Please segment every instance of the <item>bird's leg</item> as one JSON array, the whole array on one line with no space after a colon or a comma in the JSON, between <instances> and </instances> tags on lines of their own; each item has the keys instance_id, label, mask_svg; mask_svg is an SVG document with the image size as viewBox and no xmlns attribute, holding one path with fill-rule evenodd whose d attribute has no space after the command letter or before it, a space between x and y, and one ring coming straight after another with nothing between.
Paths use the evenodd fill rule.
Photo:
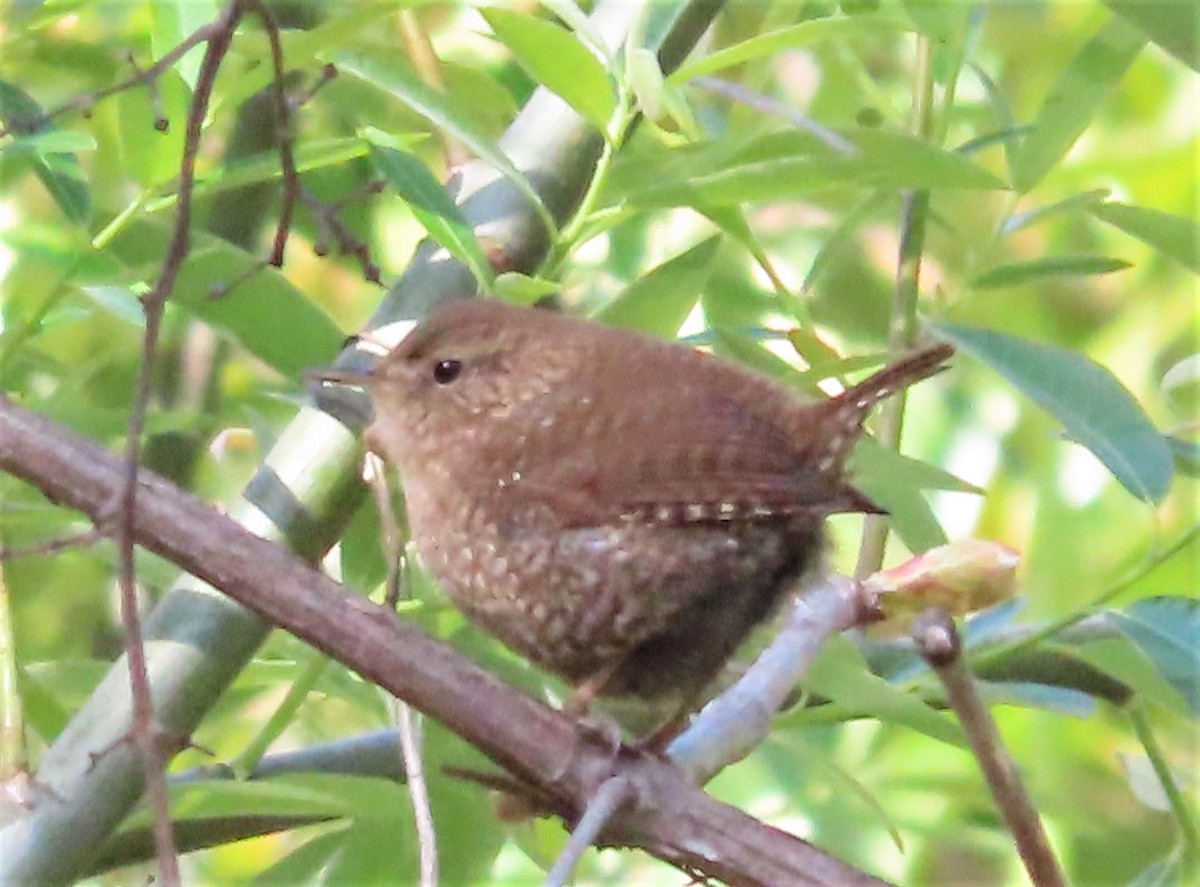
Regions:
<instances>
[{"instance_id":1,"label":"bird's leg","mask_svg":"<svg viewBox=\"0 0 1200 887\"><path fill-rule=\"evenodd\" d=\"M614 753L620 748L622 740L620 726L616 721L603 715L597 715L590 712L591 703L602 693L622 663L620 659L604 667L576 686L563 705L563 711L577 719L581 727L588 733L601 739Z\"/></svg>"}]
</instances>

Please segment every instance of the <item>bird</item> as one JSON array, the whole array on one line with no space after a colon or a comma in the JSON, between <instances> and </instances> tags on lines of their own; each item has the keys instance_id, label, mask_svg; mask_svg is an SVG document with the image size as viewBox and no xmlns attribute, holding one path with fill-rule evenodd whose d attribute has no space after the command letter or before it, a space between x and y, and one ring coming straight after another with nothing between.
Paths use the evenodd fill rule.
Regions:
<instances>
[{"instance_id":1,"label":"bird","mask_svg":"<svg viewBox=\"0 0 1200 887\"><path fill-rule=\"evenodd\" d=\"M846 460L876 402L946 368L953 346L939 342L915 351L834 397L812 400L775 380L691 347L555 311L474 298L443 302L366 373L325 372L323 381L360 386L370 395L374 415L365 431L366 444L399 471L413 540L422 562L465 616L530 662L568 682L581 709L596 697L652 700L668 710L692 707L741 644L823 560L827 515L883 511L846 478Z\"/></svg>"}]
</instances>

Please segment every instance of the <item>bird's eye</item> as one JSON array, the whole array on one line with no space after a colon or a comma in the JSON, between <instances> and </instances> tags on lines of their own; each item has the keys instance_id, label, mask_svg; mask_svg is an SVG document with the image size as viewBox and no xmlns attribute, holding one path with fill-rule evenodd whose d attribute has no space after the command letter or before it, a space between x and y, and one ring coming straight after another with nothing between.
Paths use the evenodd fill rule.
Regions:
<instances>
[{"instance_id":1,"label":"bird's eye","mask_svg":"<svg viewBox=\"0 0 1200 887\"><path fill-rule=\"evenodd\" d=\"M437 362L433 368L433 377L436 382L441 385L445 385L451 383L460 375L462 368L462 362L455 359L445 359Z\"/></svg>"}]
</instances>

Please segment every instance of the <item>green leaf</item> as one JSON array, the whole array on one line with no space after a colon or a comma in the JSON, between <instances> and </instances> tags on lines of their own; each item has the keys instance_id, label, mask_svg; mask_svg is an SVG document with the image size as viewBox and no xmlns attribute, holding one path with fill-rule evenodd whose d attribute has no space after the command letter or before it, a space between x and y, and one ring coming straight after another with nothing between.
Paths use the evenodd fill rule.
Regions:
<instances>
[{"instance_id":1,"label":"green leaf","mask_svg":"<svg viewBox=\"0 0 1200 887\"><path fill-rule=\"evenodd\" d=\"M493 292L504 299L527 305L532 305L542 298L559 292L562 286L559 282L539 277L534 277L516 272L506 272L496 276L492 286Z\"/></svg>"},{"instance_id":2,"label":"green leaf","mask_svg":"<svg viewBox=\"0 0 1200 887\"><path fill-rule=\"evenodd\" d=\"M776 291L786 295L790 295L780 280L766 251L760 243L749 223L742 208L736 205L728 205L719 207L696 207L696 209L747 251L776 287Z\"/></svg>"},{"instance_id":3,"label":"green leaf","mask_svg":"<svg viewBox=\"0 0 1200 887\"><path fill-rule=\"evenodd\" d=\"M1086 210L1102 203L1111 193L1106 187L1072 195L1064 199L1023 212L1010 214L1001 224L1000 232L1005 235L1009 235L1033 223L1052 215L1082 209Z\"/></svg>"},{"instance_id":4,"label":"green leaf","mask_svg":"<svg viewBox=\"0 0 1200 887\"><path fill-rule=\"evenodd\" d=\"M32 134L16 134L10 143L0 147L0 153L19 154L23 153L38 154L68 153L94 150L98 147L95 138L89 133L77 131L48 129Z\"/></svg>"},{"instance_id":5,"label":"green leaf","mask_svg":"<svg viewBox=\"0 0 1200 887\"><path fill-rule=\"evenodd\" d=\"M118 135L123 166L139 185L147 189L169 183L172 189L177 188L180 160L186 136L186 117L191 94L183 79L175 73L169 71L158 81L158 92L154 103L145 88L119 92L115 98L120 125ZM166 131L159 131L155 126L157 115L162 115L170 124Z\"/></svg>"},{"instance_id":6,"label":"green leaf","mask_svg":"<svg viewBox=\"0 0 1200 887\"><path fill-rule=\"evenodd\" d=\"M905 726L945 743L965 747L966 741L958 724L950 717L936 711L911 693L892 685L870 672L860 652L844 637L836 637L826 644L804 681L805 689L828 698L848 713L872 715L885 722Z\"/></svg>"},{"instance_id":7,"label":"green leaf","mask_svg":"<svg viewBox=\"0 0 1200 887\"><path fill-rule=\"evenodd\" d=\"M336 54L334 61L340 71L356 76L393 96L434 125L449 133L498 170L529 199L551 234L557 233L557 226L539 195L522 173L516 169L493 139L478 131L450 96L444 95L430 88L399 62L396 53L375 50L359 49Z\"/></svg>"},{"instance_id":8,"label":"green leaf","mask_svg":"<svg viewBox=\"0 0 1200 887\"><path fill-rule=\"evenodd\" d=\"M602 63L572 33L557 25L531 15L520 14L498 7L480 9L480 13L488 22L497 38L507 46L519 63L534 80L561 97L582 116L603 132L617 104L612 83Z\"/></svg>"},{"instance_id":9,"label":"green leaf","mask_svg":"<svg viewBox=\"0 0 1200 887\"><path fill-rule=\"evenodd\" d=\"M86 224L90 218L92 208L90 191L79 161L75 154L62 152L62 137L52 135L58 131L52 122L43 120L44 111L39 104L21 89L0 79L0 123L15 131L12 145L6 146L5 151L29 152L29 165L67 218L79 225ZM40 140L43 144L49 140L50 150L38 147ZM34 131L27 134L21 130L34 125ZM79 137L69 135L68 142Z\"/></svg>"},{"instance_id":10,"label":"green leaf","mask_svg":"<svg viewBox=\"0 0 1200 887\"><path fill-rule=\"evenodd\" d=\"M379 516L379 507L374 497L366 497L356 510L348 526L341 536L339 550L342 580L346 585L367 594L386 579L387 572L387 560L383 551L383 533Z\"/></svg>"},{"instance_id":11,"label":"green leaf","mask_svg":"<svg viewBox=\"0 0 1200 887\"><path fill-rule=\"evenodd\" d=\"M1127 490L1148 502L1161 502L1170 487L1173 470L1170 449L1131 393L1106 369L1081 354L982 329L943 323L935 327L940 333L996 370L1061 422L1071 437L1093 452Z\"/></svg>"},{"instance_id":12,"label":"green leaf","mask_svg":"<svg viewBox=\"0 0 1200 887\"><path fill-rule=\"evenodd\" d=\"M1008 705L1045 710L1064 715L1080 718L1092 717L1096 710L1095 700L1085 693L1074 689L1033 682L1013 682L997 683L978 681L978 691L988 706Z\"/></svg>"},{"instance_id":13,"label":"green leaf","mask_svg":"<svg viewBox=\"0 0 1200 887\"><path fill-rule=\"evenodd\" d=\"M886 33L906 31L909 27L903 17L892 14L865 14L852 17L830 17L813 19L796 25L756 35L748 39L703 55L682 65L668 79L668 84L682 84L695 78L760 58L773 57L786 50L815 45L822 42L840 40L859 36L877 38Z\"/></svg>"},{"instance_id":14,"label":"green leaf","mask_svg":"<svg viewBox=\"0 0 1200 887\"><path fill-rule=\"evenodd\" d=\"M209 24L218 17L215 0L151 0L150 7L152 16L151 45L155 59L159 59L172 50L199 28ZM201 43L190 50L174 65L190 88L194 89L206 47Z\"/></svg>"},{"instance_id":15,"label":"green leaf","mask_svg":"<svg viewBox=\"0 0 1200 887\"><path fill-rule=\"evenodd\" d=\"M293 378L305 369L327 362L340 346L344 336L330 318L274 268L267 268L240 282L233 290L217 299L220 288L236 283L245 273L260 266L261 261L224 240L192 230L192 251L184 264L171 297L171 303L235 337L245 348L284 375ZM130 269L149 278L156 274L171 233L167 221L143 217L132 222L111 241L108 250ZM79 281L85 287L90 281Z\"/></svg>"},{"instance_id":16,"label":"green leaf","mask_svg":"<svg viewBox=\"0 0 1200 887\"><path fill-rule=\"evenodd\" d=\"M1200 275L1200 227L1193 218L1178 216L1148 208L1113 202L1090 207L1092 214L1103 221L1120 229L1163 253L1177 260L1194 272Z\"/></svg>"},{"instance_id":17,"label":"green leaf","mask_svg":"<svg viewBox=\"0 0 1200 887\"><path fill-rule=\"evenodd\" d=\"M1113 611L1107 614L1112 623L1148 656L1164 679L1175 689L1188 705L1193 715L1200 714L1200 600L1178 596L1163 596L1139 600L1128 607L1125 612Z\"/></svg>"},{"instance_id":18,"label":"green leaf","mask_svg":"<svg viewBox=\"0 0 1200 887\"><path fill-rule=\"evenodd\" d=\"M1194 0L1102 0L1108 7L1137 28L1152 41L1195 71L1200 72L1200 3Z\"/></svg>"},{"instance_id":19,"label":"green leaf","mask_svg":"<svg viewBox=\"0 0 1200 887\"><path fill-rule=\"evenodd\" d=\"M610 324L656 333L673 339L697 302L711 272L712 263L722 238L716 234L655 268L637 280L599 313L598 317Z\"/></svg>"},{"instance_id":20,"label":"green leaf","mask_svg":"<svg viewBox=\"0 0 1200 887\"><path fill-rule=\"evenodd\" d=\"M470 269L482 288L488 288L494 276L493 270L469 223L463 216L444 188L421 161L411 154L391 147L373 145L370 150L372 161L399 195L408 205L417 219L435 241L443 246L456 258Z\"/></svg>"},{"instance_id":21,"label":"green leaf","mask_svg":"<svg viewBox=\"0 0 1200 887\"><path fill-rule=\"evenodd\" d=\"M944 544L949 540L921 491L929 474L912 469L922 463L904 457L894 451L864 438L855 448L851 460L851 472L855 484L889 513L889 523L910 551L919 553Z\"/></svg>"},{"instance_id":22,"label":"green leaf","mask_svg":"<svg viewBox=\"0 0 1200 887\"><path fill-rule=\"evenodd\" d=\"M1043 278L1080 275L1097 275L1110 273L1131 267L1130 263L1123 260L1105 256L1085 255L1057 255L997 266L975 277L969 284L976 289L990 289L1015 286Z\"/></svg>"},{"instance_id":23,"label":"green leaf","mask_svg":"<svg viewBox=\"0 0 1200 887\"><path fill-rule=\"evenodd\" d=\"M281 178L278 151L272 150L240 158L226 166L217 167L198 178L194 193L197 198L210 196L228 190ZM337 137L307 141L296 146L294 156L297 172L302 173L345 163L368 154L369 146L360 138ZM144 209L148 212L158 212L177 205L177 194L172 194L146 201Z\"/></svg>"},{"instance_id":24,"label":"green leaf","mask_svg":"<svg viewBox=\"0 0 1200 887\"><path fill-rule=\"evenodd\" d=\"M1026 193L1040 182L1059 162L1086 128L1146 42L1144 36L1120 20L1113 18L1082 49L1061 74L1039 111L1033 129L1016 151L1012 161L1015 189Z\"/></svg>"},{"instance_id":25,"label":"green leaf","mask_svg":"<svg viewBox=\"0 0 1200 887\"><path fill-rule=\"evenodd\" d=\"M610 187L622 198L646 208L685 205L703 207L742 202L784 199L837 187L913 189L997 189L1005 186L990 173L962 156L938 148L909 134L870 129L834 130L855 148L850 153L835 150L814 134L793 130L771 133L753 140L730 159L726 146L687 148L665 153L666 166L641 164L615 167Z\"/></svg>"}]
</instances>

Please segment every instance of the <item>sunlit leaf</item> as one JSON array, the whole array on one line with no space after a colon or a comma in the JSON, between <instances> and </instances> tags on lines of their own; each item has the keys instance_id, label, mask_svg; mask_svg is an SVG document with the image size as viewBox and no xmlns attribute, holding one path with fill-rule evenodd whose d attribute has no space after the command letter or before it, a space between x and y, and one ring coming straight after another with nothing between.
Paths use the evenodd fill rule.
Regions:
<instances>
[{"instance_id":1,"label":"sunlit leaf","mask_svg":"<svg viewBox=\"0 0 1200 887\"><path fill-rule=\"evenodd\" d=\"M1200 72L1200 4L1193 0L1102 0L1108 7L1137 28L1158 45L1194 70Z\"/></svg>"},{"instance_id":2,"label":"sunlit leaf","mask_svg":"<svg viewBox=\"0 0 1200 887\"><path fill-rule=\"evenodd\" d=\"M825 646L805 679L804 685L807 690L832 700L848 713L869 714L886 722L908 727L945 743L962 746L965 742L961 729L951 716L936 711L911 693L901 689L870 673L860 653L845 638L835 638Z\"/></svg>"},{"instance_id":3,"label":"sunlit leaf","mask_svg":"<svg viewBox=\"0 0 1200 887\"><path fill-rule=\"evenodd\" d=\"M724 154L729 149L683 148L667 154L665 166L614 169L613 191L642 207L687 205L706 206L786 198L838 187L912 189L1001 189L1005 185L973 161L903 133L869 129L835 130L854 149L848 153L833 149L825 140L809 132L791 130L759 137L730 158Z\"/></svg>"},{"instance_id":4,"label":"sunlit leaf","mask_svg":"<svg viewBox=\"0 0 1200 887\"><path fill-rule=\"evenodd\" d=\"M151 0L150 7L152 16L151 43L155 59L161 58L176 47L199 28L210 24L217 16L217 5L215 0ZM205 48L203 43L192 48L176 63L176 67L189 87L194 90Z\"/></svg>"},{"instance_id":5,"label":"sunlit leaf","mask_svg":"<svg viewBox=\"0 0 1200 887\"><path fill-rule=\"evenodd\" d=\"M1008 235L1052 215L1078 210L1086 210L1104 201L1110 193L1109 189L1103 188L1072 195L1066 198L1022 212L1015 212L1005 219L1000 229L1003 234Z\"/></svg>"},{"instance_id":6,"label":"sunlit leaf","mask_svg":"<svg viewBox=\"0 0 1200 887\"><path fill-rule=\"evenodd\" d=\"M76 224L85 224L90 218L92 206L90 190L78 159L74 154L60 150L62 137L51 135L58 130L53 123L43 120L43 108L20 88L0 79L0 122L6 128L14 130L14 144L6 146L5 150L26 153L21 144L26 137L26 129L32 141L27 145L29 162L34 172L65 215ZM48 139L51 146L49 150L38 147L38 137L44 142ZM81 138L77 136L67 136L68 140Z\"/></svg>"},{"instance_id":7,"label":"sunlit leaf","mask_svg":"<svg viewBox=\"0 0 1200 887\"><path fill-rule=\"evenodd\" d=\"M335 59L338 70L359 77L388 93L467 146L478 156L486 160L498 170L531 201L550 231L557 228L540 196L523 174L519 172L495 142L479 132L460 106L460 98L439 93L425 84L400 62L396 54L363 49L340 52Z\"/></svg>"},{"instance_id":8,"label":"sunlit leaf","mask_svg":"<svg viewBox=\"0 0 1200 887\"><path fill-rule=\"evenodd\" d=\"M414 155L392 147L372 145L371 156L375 165L407 205L432 238L469 268L484 288L489 284L494 274L469 222L465 219L444 188L422 163Z\"/></svg>"},{"instance_id":9,"label":"sunlit leaf","mask_svg":"<svg viewBox=\"0 0 1200 887\"><path fill-rule=\"evenodd\" d=\"M854 16L817 18L794 25L754 36L735 44L701 55L679 67L667 80L672 84L682 84L698 76L709 74L756 59L772 57L783 51L816 44L823 41L840 40L858 36L877 38L880 34L904 32L908 26L904 18L893 13L879 13Z\"/></svg>"},{"instance_id":10,"label":"sunlit leaf","mask_svg":"<svg viewBox=\"0 0 1200 887\"><path fill-rule=\"evenodd\" d=\"M284 375L293 378L306 369L323 364L335 354L345 336L329 317L275 269L266 268L240 281L244 274L260 266L260 260L219 238L192 231L192 252L181 270L170 302L233 336L252 353ZM125 264L152 279L166 249L170 231L167 221L144 217L130 224L111 242L110 251ZM223 287L238 285L222 296Z\"/></svg>"},{"instance_id":11,"label":"sunlit leaf","mask_svg":"<svg viewBox=\"0 0 1200 887\"><path fill-rule=\"evenodd\" d=\"M1124 612L1114 611L1108 614L1110 620L1153 661L1160 674L1168 681L1188 704L1193 714L1200 714L1200 601L1192 598L1163 596L1140 600L1130 605Z\"/></svg>"},{"instance_id":12,"label":"sunlit leaf","mask_svg":"<svg viewBox=\"0 0 1200 887\"><path fill-rule=\"evenodd\" d=\"M1170 487L1173 469L1169 447L1130 392L1105 368L1078 353L982 329L943 323L936 327L947 338L991 366L1061 422L1070 436L1095 454L1125 488L1138 497L1154 502L1162 501Z\"/></svg>"},{"instance_id":13,"label":"sunlit leaf","mask_svg":"<svg viewBox=\"0 0 1200 887\"><path fill-rule=\"evenodd\" d=\"M610 324L652 332L673 338L697 302L711 271L712 261L722 240L718 235L709 238L655 268L632 284L600 312L599 318Z\"/></svg>"},{"instance_id":14,"label":"sunlit leaf","mask_svg":"<svg viewBox=\"0 0 1200 887\"><path fill-rule=\"evenodd\" d=\"M990 289L1015 286L1048 277L1107 274L1131 267L1130 263L1120 259L1104 256L1076 255L1055 255L997 266L973 279L970 285L978 289Z\"/></svg>"},{"instance_id":15,"label":"sunlit leaf","mask_svg":"<svg viewBox=\"0 0 1200 887\"><path fill-rule=\"evenodd\" d=\"M572 33L557 25L531 15L514 12L497 6L483 9L481 13L501 41L511 50L518 61L534 80L558 95L596 127L603 130L611 117L616 101L613 85L601 62Z\"/></svg>"},{"instance_id":16,"label":"sunlit leaf","mask_svg":"<svg viewBox=\"0 0 1200 887\"><path fill-rule=\"evenodd\" d=\"M914 460L908 460L888 448L864 440L855 449L851 459L851 470L855 483L874 501L888 512L889 524L912 552L919 553L946 543L947 537L928 502L922 494L919 478L924 473L909 469Z\"/></svg>"},{"instance_id":17,"label":"sunlit leaf","mask_svg":"<svg viewBox=\"0 0 1200 887\"><path fill-rule=\"evenodd\" d=\"M1061 74L1043 103L1034 122L1034 129L1023 141L1012 159L1015 187L1022 192L1030 190L1054 168L1089 124L1146 42L1143 35L1122 21L1113 18L1082 49Z\"/></svg>"},{"instance_id":18,"label":"sunlit leaf","mask_svg":"<svg viewBox=\"0 0 1200 887\"><path fill-rule=\"evenodd\" d=\"M1111 202L1089 207L1092 214L1182 263L1196 273L1200 274L1200 227L1194 219L1175 215L1144 207Z\"/></svg>"}]
</instances>

